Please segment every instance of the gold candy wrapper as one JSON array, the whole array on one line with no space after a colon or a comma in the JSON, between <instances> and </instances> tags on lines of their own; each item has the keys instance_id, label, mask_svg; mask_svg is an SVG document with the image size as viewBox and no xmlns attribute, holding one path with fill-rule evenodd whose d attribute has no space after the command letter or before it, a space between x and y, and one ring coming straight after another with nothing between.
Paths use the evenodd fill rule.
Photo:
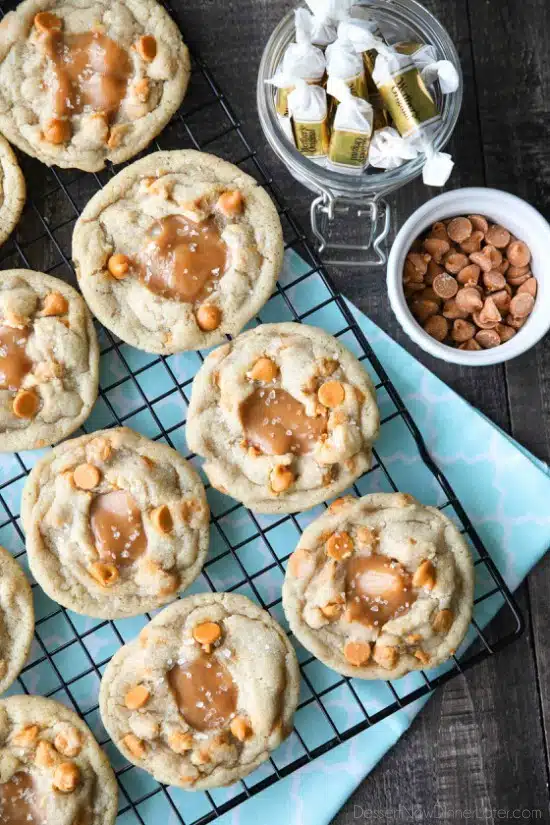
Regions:
<instances>
[{"instance_id":1,"label":"gold candy wrapper","mask_svg":"<svg viewBox=\"0 0 550 825\"><path fill-rule=\"evenodd\" d=\"M291 115L294 139L296 147L302 154L313 159L318 160L326 158L329 146L329 136L327 102L327 94L324 88L314 85L310 85L302 80L297 80L295 89L290 93L288 99L289 111Z\"/></svg>"},{"instance_id":2,"label":"gold candy wrapper","mask_svg":"<svg viewBox=\"0 0 550 825\"><path fill-rule=\"evenodd\" d=\"M275 99L276 112L282 117L287 117L289 113L288 104L288 96L296 87L292 85L287 87L281 87L277 88ZM321 79L313 78L304 78L305 82L311 85L322 85L324 77L319 78Z\"/></svg>"},{"instance_id":3,"label":"gold candy wrapper","mask_svg":"<svg viewBox=\"0 0 550 825\"><path fill-rule=\"evenodd\" d=\"M293 118L293 130L296 147L303 155L313 158L322 158L326 157L329 149L329 132L327 120L312 122L300 122Z\"/></svg>"},{"instance_id":4,"label":"gold candy wrapper","mask_svg":"<svg viewBox=\"0 0 550 825\"><path fill-rule=\"evenodd\" d=\"M348 85L343 80L329 78L328 87L328 92L334 99L339 101L333 123L328 155L328 165L338 171L349 173L360 173L367 166L369 149L373 131L373 107L369 102L354 95Z\"/></svg>"},{"instance_id":5,"label":"gold candy wrapper","mask_svg":"<svg viewBox=\"0 0 550 825\"><path fill-rule=\"evenodd\" d=\"M416 66L408 60L393 72L384 56L380 55L377 60L374 76L382 99L398 131L402 137L407 137L439 121L441 117L436 104L421 76L420 72Z\"/></svg>"},{"instance_id":6,"label":"gold candy wrapper","mask_svg":"<svg viewBox=\"0 0 550 825\"><path fill-rule=\"evenodd\" d=\"M368 159L368 155L371 139L371 135L358 132L333 130L330 141L328 154L331 165L348 167L354 170L363 170L367 163Z\"/></svg>"}]
</instances>

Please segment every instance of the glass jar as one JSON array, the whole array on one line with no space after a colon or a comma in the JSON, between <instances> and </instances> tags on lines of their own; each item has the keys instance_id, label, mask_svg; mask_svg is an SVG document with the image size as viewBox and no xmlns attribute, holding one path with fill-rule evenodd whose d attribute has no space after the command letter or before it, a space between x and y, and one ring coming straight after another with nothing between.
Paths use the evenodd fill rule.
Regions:
<instances>
[{"instance_id":1,"label":"glass jar","mask_svg":"<svg viewBox=\"0 0 550 825\"><path fill-rule=\"evenodd\" d=\"M316 194L311 206L311 229L318 243L318 252L327 264L372 267L385 264L387 258L384 245L390 226L390 209L383 196L401 187L421 175L424 161L423 154L392 171L369 168L363 173L353 176L322 167L300 153L284 133L279 123L275 107L273 86L264 82L274 76L287 47L295 38L294 12L289 12L274 30L265 48L259 70L257 89L257 101L260 120L265 135L271 147L287 167L294 178ZM435 45L439 59L451 60L459 74L460 82L457 92L445 96L436 88L437 105L442 115L440 123L432 135L435 150L442 150L451 137L460 112L463 94L463 80L457 51L448 33L435 17L416 0L364 0L353 7L353 15L376 20L390 44L406 40ZM366 232L366 241L360 244L338 243L327 240L333 234L338 217L350 218L351 214L365 224L360 227ZM354 257L341 258L344 252ZM327 253L336 253L336 257L330 257Z\"/></svg>"}]
</instances>

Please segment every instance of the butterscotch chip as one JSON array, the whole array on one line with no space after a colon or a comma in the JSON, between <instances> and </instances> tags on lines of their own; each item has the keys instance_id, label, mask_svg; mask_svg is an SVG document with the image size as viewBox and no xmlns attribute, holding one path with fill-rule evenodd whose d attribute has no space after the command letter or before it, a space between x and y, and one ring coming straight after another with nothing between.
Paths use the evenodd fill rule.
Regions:
<instances>
[{"instance_id":1,"label":"butterscotch chip","mask_svg":"<svg viewBox=\"0 0 550 825\"><path fill-rule=\"evenodd\" d=\"M197 625L193 629L193 637L200 645L213 645L222 637L222 631L220 625L214 622L207 621Z\"/></svg>"},{"instance_id":2,"label":"butterscotch chip","mask_svg":"<svg viewBox=\"0 0 550 825\"><path fill-rule=\"evenodd\" d=\"M477 252L481 251L481 246L484 239L484 235L482 231L475 230L470 237L460 244L460 248L463 253L467 255Z\"/></svg>"},{"instance_id":3,"label":"butterscotch chip","mask_svg":"<svg viewBox=\"0 0 550 825\"><path fill-rule=\"evenodd\" d=\"M482 309L479 315L480 320L483 325L488 324L499 323L501 320L501 315L492 297L488 297L485 301Z\"/></svg>"},{"instance_id":4,"label":"butterscotch chip","mask_svg":"<svg viewBox=\"0 0 550 825\"><path fill-rule=\"evenodd\" d=\"M502 344L507 342L516 334L516 330L512 327L505 324L498 324L496 330L499 336L500 340Z\"/></svg>"},{"instance_id":5,"label":"butterscotch chip","mask_svg":"<svg viewBox=\"0 0 550 825\"><path fill-rule=\"evenodd\" d=\"M436 572L433 564L430 559L425 559L418 567L413 575L412 582L413 586L417 588L422 588L427 590L431 590L435 587L436 581Z\"/></svg>"},{"instance_id":6,"label":"butterscotch chip","mask_svg":"<svg viewBox=\"0 0 550 825\"><path fill-rule=\"evenodd\" d=\"M107 144L108 148L114 150L121 146L125 135L129 132L129 126L122 123L113 125L110 129Z\"/></svg>"},{"instance_id":7,"label":"butterscotch chip","mask_svg":"<svg viewBox=\"0 0 550 825\"><path fill-rule=\"evenodd\" d=\"M234 216L242 213L244 208L244 199L240 190L233 190L222 193L218 199L216 207L226 215L230 216Z\"/></svg>"},{"instance_id":8,"label":"butterscotch chip","mask_svg":"<svg viewBox=\"0 0 550 825\"><path fill-rule=\"evenodd\" d=\"M452 251L452 250L444 257L444 266L448 273L457 274L468 265L468 259L466 255L460 252Z\"/></svg>"},{"instance_id":9,"label":"butterscotch chip","mask_svg":"<svg viewBox=\"0 0 550 825\"><path fill-rule=\"evenodd\" d=\"M94 465L87 463L86 464L77 465L73 473L73 480L75 485L79 488L86 491L93 490L101 482L101 471Z\"/></svg>"},{"instance_id":10,"label":"butterscotch chip","mask_svg":"<svg viewBox=\"0 0 550 825\"><path fill-rule=\"evenodd\" d=\"M344 658L352 665L358 667L364 666L370 660L372 650L370 644L365 642L356 642L348 641L344 647Z\"/></svg>"},{"instance_id":11,"label":"butterscotch chip","mask_svg":"<svg viewBox=\"0 0 550 825\"><path fill-rule=\"evenodd\" d=\"M60 759L56 750L50 742L45 740L40 740L37 745L34 762L37 766L43 768L50 768L57 764Z\"/></svg>"},{"instance_id":12,"label":"butterscotch chip","mask_svg":"<svg viewBox=\"0 0 550 825\"><path fill-rule=\"evenodd\" d=\"M192 750L194 742L192 734L187 732L175 731L168 736L168 745L172 751L180 755L191 750Z\"/></svg>"},{"instance_id":13,"label":"butterscotch chip","mask_svg":"<svg viewBox=\"0 0 550 825\"><path fill-rule=\"evenodd\" d=\"M474 337L476 332L476 328L474 324L468 321L460 319L455 319L451 332L451 336L454 341L458 343L462 343Z\"/></svg>"},{"instance_id":14,"label":"butterscotch chip","mask_svg":"<svg viewBox=\"0 0 550 825\"><path fill-rule=\"evenodd\" d=\"M512 278L518 278L526 275L529 276L531 272L530 264L523 266L513 266L510 264L507 271L507 277Z\"/></svg>"},{"instance_id":15,"label":"butterscotch chip","mask_svg":"<svg viewBox=\"0 0 550 825\"><path fill-rule=\"evenodd\" d=\"M475 264L469 264L458 273L457 278L458 283L464 286L475 286L478 284L481 272L481 268Z\"/></svg>"},{"instance_id":16,"label":"butterscotch chip","mask_svg":"<svg viewBox=\"0 0 550 825\"><path fill-rule=\"evenodd\" d=\"M221 310L216 306L212 304L201 304L196 311L196 320L200 329L204 331L212 331L216 329L220 326L222 315Z\"/></svg>"},{"instance_id":17,"label":"butterscotch chip","mask_svg":"<svg viewBox=\"0 0 550 825\"><path fill-rule=\"evenodd\" d=\"M488 291L493 292L504 289L506 282L504 275L494 268L488 272L484 272L483 277L483 284Z\"/></svg>"},{"instance_id":18,"label":"butterscotch chip","mask_svg":"<svg viewBox=\"0 0 550 825\"><path fill-rule=\"evenodd\" d=\"M325 543L325 550L327 555L335 560L340 561L350 557L353 552L354 547L353 540L347 532L338 532L332 534Z\"/></svg>"},{"instance_id":19,"label":"butterscotch chip","mask_svg":"<svg viewBox=\"0 0 550 825\"><path fill-rule=\"evenodd\" d=\"M94 562L89 566L88 571L94 580L103 587L110 587L116 583L119 578L119 573L114 564L99 562Z\"/></svg>"},{"instance_id":20,"label":"butterscotch chip","mask_svg":"<svg viewBox=\"0 0 550 825\"><path fill-rule=\"evenodd\" d=\"M458 348L459 350L468 351L479 351L482 349L475 339L470 339L465 342L459 345Z\"/></svg>"},{"instance_id":21,"label":"butterscotch chip","mask_svg":"<svg viewBox=\"0 0 550 825\"><path fill-rule=\"evenodd\" d=\"M439 303L431 300L415 300L411 305L411 310L415 318L417 319L419 323L423 324L431 317L439 313Z\"/></svg>"},{"instance_id":22,"label":"butterscotch chip","mask_svg":"<svg viewBox=\"0 0 550 825\"><path fill-rule=\"evenodd\" d=\"M293 472L287 467L283 465L278 465L270 472L270 482L271 488L274 493L282 493L289 489L294 484L295 476Z\"/></svg>"},{"instance_id":23,"label":"butterscotch chip","mask_svg":"<svg viewBox=\"0 0 550 825\"><path fill-rule=\"evenodd\" d=\"M434 315L428 319L424 325L424 329L427 333L441 343L445 339L448 333L448 322L442 315Z\"/></svg>"},{"instance_id":24,"label":"butterscotch chip","mask_svg":"<svg viewBox=\"0 0 550 825\"><path fill-rule=\"evenodd\" d=\"M525 267L531 262L531 253L528 247L524 242L517 240L511 242L506 251L506 255L511 265L515 267Z\"/></svg>"},{"instance_id":25,"label":"butterscotch chip","mask_svg":"<svg viewBox=\"0 0 550 825\"><path fill-rule=\"evenodd\" d=\"M54 31L61 31L63 24L61 19L51 12L38 12L34 18L34 26L42 33L48 33Z\"/></svg>"},{"instance_id":26,"label":"butterscotch chip","mask_svg":"<svg viewBox=\"0 0 550 825\"><path fill-rule=\"evenodd\" d=\"M132 733L129 733L122 738L122 743L133 757L138 759L142 759L145 757L147 750L144 741Z\"/></svg>"},{"instance_id":27,"label":"butterscotch chip","mask_svg":"<svg viewBox=\"0 0 550 825\"><path fill-rule=\"evenodd\" d=\"M130 268L130 259L125 254L117 253L109 257L107 265L109 272L115 279L120 280L125 278L129 274Z\"/></svg>"},{"instance_id":28,"label":"butterscotch chip","mask_svg":"<svg viewBox=\"0 0 550 825\"><path fill-rule=\"evenodd\" d=\"M444 300L454 298L458 291L458 284L456 279L450 275L446 274L443 274L436 277L433 282L433 290L437 296Z\"/></svg>"},{"instance_id":29,"label":"butterscotch chip","mask_svg":"<svg viewBox=\"0 0 550 825\"><path fill-rule=\"evenodd\" d=\"M449 609L445 609L438 611L432 621L432 629L437 633L447 633L450 629L454 620L454 613Z\"/></svg>"},{"instance_id":30,"label":"butterscotch chip","mask_svg":"<svg viewBox=\"0 0 550 825\"><path fill-rule=\"evenodd\" d=\"M506 324L512 327L516 330L519 330L525 324L526 318L518 318L510 313L505 320Z\"/></svg>"},{"instance_id":31,"label":"butterscotch chip","mask_svg":"<svg viewBox=\"0 0 550 825\"><path fill-rule=\"evenodd\" d=\"M431 260L431 256L427 254L423 254L414 252L410 252L405 260L410 263L415 270L422 275L426 275L428 264Z\"/></svg>"},{"instance_id":32,"label":"butterscotch chip","mask_svg":"<svg viewBox=\"0 0 550 825\"><path fill-rule=\"evenodd\" d=\"M455 298L445 301L442 311L442 315L446 318L450 320L461 319L466 319L469 315L469 313L459 308Z\"/></svg>"},{"instance_id":33,"label":"butterscotch chip","mask_svg":"<svg viewBox=\"0 0 550 825\"><path fill-rule=\"evenodd\" d=\"M78 785L80 780L80 771L77 765L72 762L64 762L58 766L55 770L53 778L53 787L64 793L70 793L74 791Z\"/></svg>"},{"instance_id":34,"label":"butterscotch chip","mask_svg":"<svg viewBox=\"0 0 550 825\"><path fill-rule=\"evenodd\" d=\"M173 519L169 508L165 503L151 510L150 515L151 522L156 530L160 533L165 534L169 534L173 528Z\"/></svg>"},{"instance_id":35,"label":"butterscotch chip","mask_svg":"<svg viewBox=\"0 0 550 825\"><path fill-rule=\"evenodd\" d=\"M447 227L447 231L450 238L456 243L463 243L466 239L470 237L473 231L473 227L472 223L468 218L462 217L457 217L450 221Z\"/></svg>"},{"instance_id":36,"label":"butterscotch chip","mask_svg":"<svg viewBox=\"0 0 550 825\"><path fill-rule=\"evenodd\" d=\"M487 243L497 248L506 248L510 242L511 238L510 232L500 225L491 225L485 233L485 239Z\"/></svg>"},{"instance_id":37,"label":"butterscotch chip","mask_svg":"<svg viewBox=\"0 0 550 825\"><path fill-rule=\"evenodd\" d=\"M458 291L455 299L458 308L466 313L470 313L483 309L483 301L478 291L473 287L465 287Z\"/></svg>"},{"instance_id":38,"label":"butterscotch chip","mask_svg":"<svg viewBox=\"0 0 550 825\"><path fill-rule=\"evenodd\" d=\"M278 376L278 368L275 362L265 356L257 360L249 373L249 377L254 380L266 383L272 382Z\"/></svg>"},{"instance_id":39,"label":"butterscotch chip","mask_svg":"<svg viewBox=\"0 0 550 825\"><path fill-rule=\"evenodd\" d=\"M409 258L406 258L404 266L404 271L403 280L405 284L423 284L425 273L418 269L416 267Z\"/></svg>"},{"instance_id":40,"label":"butterscotch chip","mask_svg":"<svg viewBox=\"0 0 550 825\"><path fill-rule=\"evenodd\" d=\"M427 271L424 278L426 284L431 285L434 279L440 274L445 272L444 268L439 264L432 260L428 264Z\"/></svg>"},{"instance_id":41,"label":"butterscotch chip","mask_svg":"<svg viewBox=\"0 0 550 825\"><path fill-rule=\"evenodd\" d=\"M431 230L430 237L436 238L436 239L448 241L449 239L447 228L446 224L440 221L433 224Z\"/></svg>"},{"instance_id":42,"label":"butterscotch chip","mask_svg":"<svg viewBox=\"0 0 550 825\"><path fill-rule=\"evenodd\" d=\"M12 743L17 747L26 748L34 747L38 738L39 732L39 727L36 725L27 725L15 733L12 739Z\"/></svg>"},{"instance_id":43,"label":"butterscotch chip","mask_svg":"<svg viewBox=\"0 0 550 825\"><path fill-rule=\"evenodd\" d=\"M141 57L147 62L152 62L155 58L157 54L157 43L155 38L151 35L142 35L136 43L136 50Z\"/></svg>"},{"instance_id":44,"label":"butterscotch chip","mask_svg":"<svg viewBox=\"0 0 550 825\"><path fill-rule=\"evenodd\" d=\"M523 292L515 295L512 299L510 305L510 313L517 318L524 319L530 315L534 308L535 300L533 296L527 292Z\"/></svg>"},{"instance_id":45,"label":"butterscotch chip","mask_svg":"<svg viewBox=\"0 0 550 825\"><path fill-rule=\"evenodd\" d=\"M440 264L444 256L450 251L450 245L447 240L445 240L434 238L427 238L423 244L425 250L437 264Z\"/></svg>"},{"instance_id":46,"label":"butterscotch chip","mask_svg":"<svg viewBox=\"0 0 550 825\"><path fill-rule=\"evenodd\" d=\"M82 748L82 736L76 727L69 727L58 733L55 738L54 743L56 749L61 755L69 757L74 757L78 755Z\"/></svg>"},{"instance_id":47,"label":"butterscotch chip","mask_svg":"<svg viewBox=\"0 0 550 825\"><path fill-rule=\"evenodd\" d=\"M499 320L496 319L490 320L480 312L475 312L472 314L472 318L477 327L483 330L490 329L488 330L494 329L498 326Z\"/></svg>"},{"instance_id":48,"label":"butterscotch chip","mask_svg":"<svg viewBox=\"0 0 550 825\"><path fill-rule=\"evenodd\" d=\"M246 719L238 716L233 719L230 724L230 730L235 738L242 742L251 736L252 732L252 728Z\"/></svg>"},{"instance_id":49,"label":"butterscotch chip","mask_svg":"<svg viewBox=\"0 0 550 825\"><path fill-rule=\"evenodd\" d=\"M524 275L515 277L507 277L507 282L510 287L514 288L518 288L523 285L526 281L530 279L531 275L530 271Z\"/></svg>"},{"instance_id":50,"label":"butterscotch chip","mask_svg":"<svg viewBox=\"0 0 550 825\"><path fill-rule=\"evenodd\" d=\"M21 419L29 419L33 418L37 415L40 404L39 396L33 390L20 390L15 396L12 403L12 409L15 416Z\"/></svg>"},{"instance_id":51,"label":"butterscotch chip","mask_svg":"<svg viewBox=\"0 0 550 825\"><path fill-rule=\"evenodd\" d=\"M501 314L501 315L507 313L509 310L511 300L511 296L510 292L505 289L492 293L492 299L495 305Z\"/></svg>"},{"instance_id":52,"label":"butterscotch chip","mask_svg":"<svg viewBox=\"0 0 550 825\"><path fill-rule=\"evenodd\" d=\"M490 256L484 253L486 251L480 251L478 252L474 252L469 255L469 258L471 262L479 266L484 272L488 272L494 268L493 262Z\"/></svg>"},{"instance_id":53,"label":"butterscotch chip","mask_svg":"<svg viewBox=\"0 0 550 825\"><path fill-rule=\"evenodd\" d=\"M318 390L318 398L321 404L327 407L332 408L337 406L343 402L345 397L345 390L342 384L336 381L325 382Z\"/></svg>"},{"instance_id":54,"label":"butterscotch chip","mask_svg":"<svg viewBox=\"0 0 550 825\"><path fill-rule=\"evenodd\" d=\"M382 667L386 669L393 669L396 665L399 657L398 648L391 646L383 645L376 643L372 655L373 660Z\"/></svg>"},{"instance_id":55,"label":"butterscotch chip","mask_svg":"<svg viewBox=\"0 0 550 825\"><path fill-rule=\"evenodd\" d=\"M484 216L473 214L475 215L469 215L468 218L473 226L474 230L480 231L484 234L486 233L489 227L488 222Z\"/></svg>"},{"instance_id":56,"label":"butterscotch chip","mask_svg":"<svg viewBox=\"0 0 550 825\"><path fill-rule=\"evenodd\" d=\"M438 306L442 303L442 299L435 293L432 287L425 287L422 291L418 293L418 300L423 301L423 300L428 301L434 302Z\"/></svg>"},{"instance_id":57,"label":"butterscotch chip","mask_svg":"<svg viewBox=\"0 0 550 825\"><path fill-rule=\"evenodd\" d=\"M430 655L421 649L417 649L414 654L415 658L417 658L423 665L427 665L431 659Z\"/></svg>"},{"instance_id":58,"label":"butterscotch chip","mask_svg":"<svg viewBox=\"0 0 550 825\"><path fill-rule=\"evenodd\" d=\"M517 294L521 294L526 293L530 295L534 298L536 298L537 292L538 283L536 278L531 277L521 285L519 286Z\"/></svg>"},{"instance_id":59,"label":"butterscotch chip","mask_svg":"<svg viewBox=\"0 0 550 825\"><path fill-rule=\"evenodd\" d=\"M68 310L68 301L60 292L51 292L45 297L42 310L42 315L47 316L56 316L65 314Z\"/></svg>"},{"instance_id":60,"label":"butterscotch chip","mask_svg":"<svg viewBox=\"0 0 550 825\"><path fill-rule=\"evenodd\" d=\"M343 607L343 602L332 602L320 607L320 609L323 616L331 621L337 618L342 613Z\"/></svg>"},{"instance_id":61,"label":"butterscotch chip","mask_svg":"<svg viewBox=\"0 0 550 825\"><path fill-rule=\"evenodd\" d=\"M124 700L126 707L130 710L136 710L141 708L146 705L151 695L149 689L144 685L136 685L126 692Z\"/></svg>"},{"instance_id":62,"label":"butterscotch chip","mask_svg":"<svg viewBox=\"0 0 550 825\"><path fill-rule=\"evenodd\" d=\"M494 329L480 329L474 339L480 344L483 349L493 348L500 345L501 341L497 331Z\"/></svg>"},{"instance_id":63,"label":"butterscotch chip","mask_svg":"<svg viewBox=\"0 0 550 825\"><path fill-rule=\"evenodd\" d=\"M43 131L43 137L45 141L54 145L60 145L66 143L71 139L72 133L71 125L69 121L58 118L51 118L45 125Z\"/></svg>"}]
</instances>

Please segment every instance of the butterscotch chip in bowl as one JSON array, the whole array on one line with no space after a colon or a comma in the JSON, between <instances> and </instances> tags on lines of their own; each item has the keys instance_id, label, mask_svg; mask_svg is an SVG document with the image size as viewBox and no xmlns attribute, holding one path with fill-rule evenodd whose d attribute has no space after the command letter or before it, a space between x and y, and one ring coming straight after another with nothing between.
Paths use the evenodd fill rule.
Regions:
<instances>
[{"instance_id":1,"label":"butterscotch chip in bowl","mask_svg":"<svg viewBox=\"0 0 550 825\"><path fill-rule=\"evenodd\" d=\"M226 492L252 509L264 513L283 513L304 510L340 494L370 467L373 443L379 432L379 415L373 384L358 360L336 339L320 329L302 323L262 324L209 354L194 380L187 422L187 441L190 449L206 459L203 469L214 487Z\"/></svg>"},{"instance_id":2,"label":"butterscotch chip in bowl","mask_svg":"<svg viewBox=\"0 0 550 825\"><path fill-rule=\"evenodd\" d=\"M0 281L0 452L27 450L58 443L81 425L89 415L98 393L99 348L91 315L82 298L72 287L57 278L29 270L8 270L3 272Z\"/></svg>"},{"instance_id":3,"label":"butterscotch chip in bowl","mask_svg":"<svg viewBox=\"0 0 550 825\"><path fill-rule=\"evenodd\" d=\"M283 587L283 607L291 629L300 643L323 663L344 675L366 679L394 679L426 666L434 667L448 659L461 643L469 626L473 605L474 567L468 546L454 524L437 509L424 506L411 497L398 494L371 494L357 499L334 511L328 510L306 528L288 564ZM326 550L343 544L343 535L347 552L334 554ZM337 603L339 610L326 610Z\"/></svg>"},{"instance_id":4,"label":"butterscotch chip in bowl","mask_svg":"<svg viewBox=\"0 0 550 825\"><path fill-rule=\"evenodd\" d=\"M72 711L59 702L37 696L19 695L0 700L0 743L2 751L2 774L0 786L0 821L9 825L73 825L84 822L88 825L114 825L117 813L117 782L108 760L85 723Z\"/></svg>"},{"instance_id":5,"label":"butterscotch chip in bowl","mask_svg":"<svg viewBox=\"0 0 550 825\"><path fill-rule=\"evenodd\" d=\"M124 169L90 200L74 229L73 254L80 286L89 306L102 323L129 344L146 351L165 354L209 347L226 340L227 334L236 335L267 301L275 286L283 258L282 228L275 204L255 180L235 166L212 155L190 150L154 153Z\"/></svg>"},{"instance_id":6,"label":"butterscotch chip in bowl","mask_svg":"<svg viewBox=\"0 0 550 825\"><path fill-rule=\"evenodd\" d=\"M241 595L224 593L211 593L186 597L162 611L144 628L137 639L128 643L117 652L106 668L100 687L100 709L102 720L114 743L130 761L152 774L158 781L192 790L200 790L230 784L249 774L289 735L298 701L300 675L295 652L285 632L269 614ZM146 702L141 705L141 697L147 694Z\"/></svg>"},{"instance_id":7,"label":"butterscotch chip in bowl","mask_svg":"<svg viewBox=\"0 0 550 825\"><path fill-rule=\"evenodd\" d=\"M209 510L202 483L191 464L169 447L153 442L129 429L120 428L93 433L63 443L35 464L25 484L22 499L22 515L29 561L34 577L50 597L66 607L86 615L104 618L117 618L145 613L171 601L197 577L204 563L208 547ZM143 693L139 691L129 700L135 704Z\"/></svg>"},{"instance_id":8,"label":"butterscotch chip in bowl","mask_svg":"<svg viewBox=\"0 0 550 825\"><path fill-rule=\"evenodd\" d=\"M32 591L25 575L18 563L5 548L0 547L0 694L8 689L19 674L28 656L34 632L34 613Z\"/></svg>"},{"instance_id":9,"label":"butterscotch chip in bowl","mask_svg":"<svg viewBox=\"0 0 550 825\"><path fill-rule=\"evenodd\" d=\"M101 170L107 161L121 163L139 153L166 125L183 100L190 76L190 62L187 48L175 23L157 0L96 0L85 5L79 0L25 0L6 16L0 32L0 130L8 140L23 151L47 164L93 172Z\"/></svg>"}]
</instances>

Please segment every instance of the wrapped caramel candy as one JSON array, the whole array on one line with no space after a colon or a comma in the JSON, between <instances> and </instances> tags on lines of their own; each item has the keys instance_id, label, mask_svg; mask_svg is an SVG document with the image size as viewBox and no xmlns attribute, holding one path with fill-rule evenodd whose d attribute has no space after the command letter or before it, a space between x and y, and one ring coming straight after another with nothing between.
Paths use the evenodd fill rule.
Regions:
<instances>
[{"instance_id":1,"label":"wrapped caramel candy","mask_svg":"<svg viewBox=\"0 0 550 825\"><path fill-rule=\"evenodd\" d=\"M376 22L371 20L350 18L341 22L338 27L338 38L353 44L354 50L361 55L366 79L368 98L374 108L374 129L380 129L389 126L389 119L385 107L372 76L377 55L380 44L385 45L385 40Z\"/></svg>"},{"instance_id":2,"label":"wrapped caramel candy","mask_svg":"<svg viewBox=\"0 0 550 825\"><path fill-rule=\"evenodd\" d=\"M412 141L408 141L400 136L396 129L389 127L375 131L371 142L369 154L369 162L373 167L391 170L398 168L406 161L415 159L419 155L419 150Z\"/></svg>"},{"instance_id":3,"label":"wrapped caramel candy","mask_svg":"<svg viewBox=\"0 0 550 825\"><path fill-rule=\"evenodd\" d=\"M417 134L439 124L441 117L434 99L423 81L419 70L410 56L401 54L386 47L377 57L373 74L373 79L377 86L383 101L400 135L406 137Z\"/></svg>"},{"instance_id":4,"label":"wrapped caramel candy","mask_svg":"<svg viewBox=\"0 0 550 825\"><path fill-rule=\"evenodd\" d=\"M327 97L325 89L319 86L308 84L305 80L298 79L294 88L288 95L288 104L291 117L295 144L299 152L317 162L324 163L328 152L329 140Z\"/></svg>"},{"instance_id":5,"label":"wrapped caramel candy","mask_svg":"<svg viewBox=\"0 0 550 825\"><path fill-rule=\"evenodd\" d=\"M326 48L326 64L328 77L343 80L349 87L355 96L368 99L366 76L361 56L357 53L351 41L338 38L334 43Z\"/></svg>"},{"instance_id":6,"label":"wrapped caramel candy","mask_svg":"<svg viewBox=\"0 0 550 825\"><path fill-rule=\"evenodd\" d=\"M328 78L327 92L339 102L333 122L328 154L328 166L338 171L354 174L361 173L368 164L368 153L373 130L373 106L367 101L353 95L349 86L343 80Z\"/></svg>"},{"instance_id":7,"label":"wrapped caramel candy","mask_svg":"<svg viewBox=\"0 0 550 825\"><path fill-rule=\"evenodd\" d=\"M459 74L451 61L438 59L437 49L433 45L407 41L397 44L393 47L398 53L410 56L416 66L421 72L421 76L427 86L432 86L438 80L441 91L444 95L454 93L459 87Z\"/></svg>"},{"instance_id":8,"label":"wrapped caramel candy","mask_svg":"<svg viewBox=\"0 0 550 825\"><path fill-rule=\"evenodd\" d=\"M289 45L285 52L281 63L274 77L266 81L277 88L276 101L276 111L282 117L288 116L288 95L294 88L297 79L302 79L311 84L321 84L324 77L326 65L325 57L322 51L311 43L309 25L304 21L303 14L298 13L306 10L297 10L296 17L296 42Z\"/></svg>"},{"instance_id":9,"label":"wrapped caramel candy","mask_svg":"<svg viewBox=\"0 0 550 825\"><path fill-rule=\"evenodd\" d=\"M337 35L337 21L341 19L343 15L347 15L353 4L353 0L305 0L311 11L310 20L310 27L311 41L314 45L324 48L335 40Z\"/></svg>"}]
</instances>

